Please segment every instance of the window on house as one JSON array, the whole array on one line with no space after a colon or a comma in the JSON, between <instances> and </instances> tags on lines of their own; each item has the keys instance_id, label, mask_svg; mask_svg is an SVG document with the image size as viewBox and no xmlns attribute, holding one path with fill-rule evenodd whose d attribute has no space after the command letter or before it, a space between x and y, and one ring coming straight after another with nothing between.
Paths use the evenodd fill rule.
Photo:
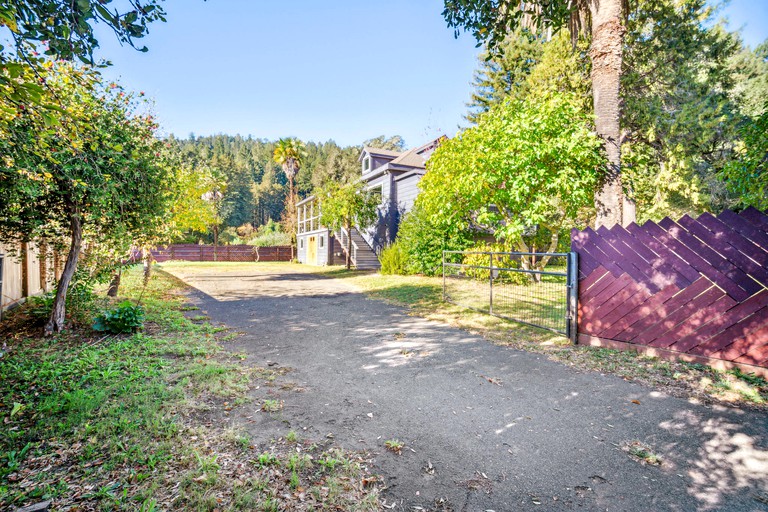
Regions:
<instances>
[{"instance_id":1,"label":"window on house","mask_svg":"<svg viewBox=\"0 0 768 512\"><path fill-rule=\"evenodd\" d=\"M367 156L363 159L363 172L368 172L366 171L370 170L370 158L371 157Z\"/></svg>"},{"instance_id":2,"label":"window on house","mask_svg":"<svg viewBox=\"0 0 768 512\"><path fill-rule=\"evenodd\" d=\"M304 238L300 239L299 245L300 249L303 249L304 247L304 239L302 239Z\"/></svg>"},{"instance_id":3,"label":"window on house","mask_svg":"<svg viewBox=\"0 0 768 512\"><path fill-rule=\"evenodd\" d=\"M324 247L324 236L320 236L319 239L319 247L322 248Z\"/></svg>"}]
</instances>

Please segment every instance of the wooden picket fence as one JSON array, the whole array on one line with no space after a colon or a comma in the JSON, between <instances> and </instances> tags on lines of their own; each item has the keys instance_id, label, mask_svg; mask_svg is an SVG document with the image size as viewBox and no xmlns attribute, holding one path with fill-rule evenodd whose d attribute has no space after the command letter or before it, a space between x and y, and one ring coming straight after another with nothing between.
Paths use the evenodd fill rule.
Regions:
<instances>
[{"instance_id":1,"label":"wooden picket fence","mask_svg":"<svg viewBox=\"0 0 768 512\"><path fill-rule=\"evenodd\" d=\"M152 255L155 261L162 262L171 260L196 262L207 261L232 262L284 262L291 261L293 257L292 246L257 247L248 245L231 245L221 246L189 244L174 244L152 250Z\"/></svg>"},{"instance_id":2,"label":"wooden picket fence","mask_svg":"<svg viewBox=\"0 0 768 512\"><path fill-rule=\"evenodd\" d=\"M630 224L626 229L620 226L572 232L572 250L579 254L579 296L578 311L579 343L628 349L725 368L738 367L745 371L768 376L768 215L752 208L739 212L725 211L716 216L705 214L695 219L687 215L676 222L668 218L656 223Z\"/></svg>"}]
</instances>

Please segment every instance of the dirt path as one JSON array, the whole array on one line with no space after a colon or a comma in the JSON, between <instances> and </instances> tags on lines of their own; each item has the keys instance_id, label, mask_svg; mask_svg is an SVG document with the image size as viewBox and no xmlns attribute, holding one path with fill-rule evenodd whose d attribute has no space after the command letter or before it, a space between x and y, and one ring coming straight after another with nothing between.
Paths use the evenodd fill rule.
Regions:
<instances>
[{"instance_id":1,"label":"dirt path","mask_svg":"<svg viewBox=\"0 0 768 512\"><path fill-rule=\"evenodd\" d=\"M763 414L729 408L697 405L612 376L583 373L536 355L497 346L464 331L411 316L401 308L369 299L342 281L299 273L300 266L204 267L173 265L166 268L198 290L192 296L211 319L246 333L233 342L235 350L245 352L256 365L274 362L293 369L284 379L301 389L255 389L256 396L284 400L284 410L275 416L257 412L257 405L243 407L233 421L243 424L258 438L265 439L295 430L310 439L333 439L344 448L368 450L375 455L375 470L386 478L386 503L396 503L394 510L432 509L461 511L560 510L713 510L768 511L768 418ZM623 448L635 441L643 442L664 460L661 466L641 463ZM385 450L384 442L396 438L405 444L400 456Z\"/></svg>"}]
</instances>

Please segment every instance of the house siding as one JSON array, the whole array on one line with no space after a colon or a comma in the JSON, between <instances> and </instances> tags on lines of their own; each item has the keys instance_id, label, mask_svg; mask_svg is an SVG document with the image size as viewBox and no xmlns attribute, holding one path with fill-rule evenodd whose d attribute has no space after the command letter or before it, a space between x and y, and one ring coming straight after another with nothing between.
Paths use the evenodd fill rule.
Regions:
<instances>
[{"instance_id":1,"label":"house siding","mask_svg":"<svg viewBox=\"0 0 768 512\"><path fill-rule=\"evenodd\" d=\"M423 163L430 156L441 139L437 139L417 149L391 156L373 154L371 148L365 148L361 154L361 180L368 189L381 187L382 202L379 208L377 221L372 225L358 230L363 239L378 254L382 249L395 241L399 224L404 214L412 209L415 199L419 192L418 184L425 171ZM326 249L316 262L307 262L307 246L309 237L317 234L316 229L320 223L306 223L308 203L302 202L298 205L299 211L299 225L297 238L300 242L297 257L302 263L317 264L340 264L334 258L334 254L343 252L337 241L325 238ZM363 168L364 158L370 158L370 164L367 170ZM396 178L406 175L399 183ZM316 200L313 196L304 201Z\"/></svg>"},{"instance_id":2,"label":"house siding","mask_svg":"<svg viewBox=\"0 0 768 512\"><path fill-rule=\"evenodd\" d=\"M301 233L297 235L297 258L299 262L305 264L322 266L331 264L331 248L329 247L330 231L326 229L323 229L310 232ZM307 251L309 240L313 235L317 240L317 257L315 261L309 263L307 256ZM320 247L320 240L321 236L323 240L323 247Z\"/></svg>"},{"instance_id":3,"label":"house siding","mask_svg":"<svg viewBox=\"0 0 768 512\"><path fill-rule=\"evenodd\" d=\"M381 156L371 155L371 166L369 171L373 170L389 162L395 158L393 157L387 157Z\"/></svg>"},{"instance_id":4,"label":"house siding","mask_svg":"<svg viewBox=\"0 0 768 512\"><path fill-rule=\"evenodd\" d=\"M418 185L422 177L420 174L414 174L395 183L398 210L403 214L409 212L413 207L416 198L420 191Z\"/></svg>"},{"instance_id":5,"label":"house siding","mask_svg":"<svg viewBox=\"0 0 768 512\"><path fill-rule=\"evenodd\" d=\"M396 199L393 187L393 177L391 173L387 172L381 176L372 180L367 184L366 188L371 189L381 186L382 192L382 202L379 208L378 217L376 224L364 229L360 230L360 234L373 249L377 253L393 241L393 234L397 224Z\"/></svg>"}]
</instances>

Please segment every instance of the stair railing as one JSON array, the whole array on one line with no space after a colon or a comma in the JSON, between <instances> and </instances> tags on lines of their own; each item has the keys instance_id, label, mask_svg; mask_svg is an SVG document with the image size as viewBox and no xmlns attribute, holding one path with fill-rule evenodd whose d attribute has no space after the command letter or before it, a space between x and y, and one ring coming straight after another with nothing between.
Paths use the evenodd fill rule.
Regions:
<instances>
[{"instance_id":1,"label":"stair railing","mask_svg":"<svg viewBox=\"0 0 768 512\"><path fill-rule=\"evenodd\" d=\"M352 240L350 234L345 228L341 227L339 232L335 234L339 240L345 253L347 252L347 245L349 240L351 239L351 245L352 253L350 256L350 261L352 265L357 266L357 255L358 247L353 238Z\"/></svg>"}]
</instances>

